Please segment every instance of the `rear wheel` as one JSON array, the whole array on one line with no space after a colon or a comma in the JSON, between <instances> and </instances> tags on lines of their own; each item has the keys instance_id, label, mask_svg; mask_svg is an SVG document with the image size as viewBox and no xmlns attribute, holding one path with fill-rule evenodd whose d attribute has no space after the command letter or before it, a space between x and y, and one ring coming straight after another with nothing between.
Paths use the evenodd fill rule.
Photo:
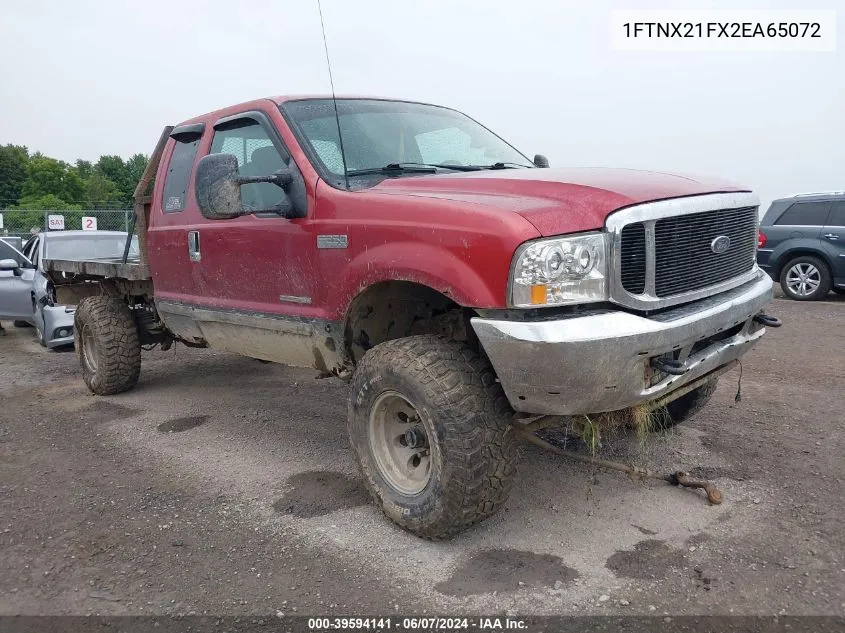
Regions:
<instances>
[{"instance_id":1,"label":"rear wheel","mask_svg":"<svg viewBox=\"0 0 845 633\"><path fill-rule=\"evenodd\" d=\"M13 321L13 326L17 328L27 328L32 327L32 325L26 321L16 320L17 321Z\"/></svg>"},{"instance_id":2,"label":"rear wheel","mask_svg":"<svg viewBox=\"0 0 845 633\"><path fill-rule=\"evenodd\" d=\"M425 335L388 341L369 350L359 363L352 380L348 410L349 437L367 488L384 513L400 526L423 538L436 539L448 538L494 514L506 501L514 480L518 451L516 434L510 424L512 412L506 398L489 365L467 346L444 337Z\"/></svg>"},{"instance_id":3,"label":"rear wheel","mask_svg":"<svg viewBox=\"0 0 845 633\"><path fill-rule=\"evenodd\" d=\"M780 277L780 283L784 293L791 299L802 301L818 300L824 298L831 289L832 281L828 266L820 259L813 256L799 256L786 263L782 270Z\"/></svg>"},{"instance_id":4,"label":"rear wheel","mask_svg":"<svg viewBox=\"0 0 845 633\"><path fill-rule=\"evenodd\" d=\"M137 328L133 317L127 305L118 299L105 296L83 298L75 313L74 324L76 353L81 365L85 382L91 391L99 395L111 395L130 389L136 384L140 374L141 352Z\"/></svg>"}]
</instances>

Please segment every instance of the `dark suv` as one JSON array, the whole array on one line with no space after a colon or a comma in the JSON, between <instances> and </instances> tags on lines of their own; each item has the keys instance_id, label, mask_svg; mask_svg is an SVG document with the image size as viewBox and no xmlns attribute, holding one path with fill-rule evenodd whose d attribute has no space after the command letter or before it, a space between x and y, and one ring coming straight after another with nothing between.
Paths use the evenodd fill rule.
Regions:
<instances>
[{"instance_id":1,"label":"dark suv","mask_svg":"<svg viewBox=\"0 0 845 633\"><path fill-rule=\"evenodd\" d=\"M779 281L784 292L788 297L797 300L816 300L824 298L832 290L840 294L845 294L845 191L824 193L804 194L773 201L760 224L757 262L775 281Z\"/></svg>"}]
</instances>

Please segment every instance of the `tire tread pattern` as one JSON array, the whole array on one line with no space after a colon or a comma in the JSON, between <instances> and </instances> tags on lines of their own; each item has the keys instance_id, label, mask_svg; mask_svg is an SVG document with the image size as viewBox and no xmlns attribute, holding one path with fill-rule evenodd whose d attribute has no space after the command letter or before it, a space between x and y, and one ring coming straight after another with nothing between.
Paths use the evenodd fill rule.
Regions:
<instances>
[{"instance_id":1,"label":"tire tread pattern","mask_svg":"<svg viewBox=\"0 0 845 633\"><path fill-rule=\"evenodd\" d=\"M489 364L465 344L438 335L421 335L387 341L369 350L358 365L350 393L350 439L371 495L394 522L422 537L434 540L449 538L497 512L509 497L517 467L519 442L511 423L512 409ZM361 458L360 452L369 450L367 437L361 437L366 421L357 427L353 423L353 416L368 412L356 411L355 398L365 379L381 372L386 367L391 367L397 373L418 383L425 394L424 406L435 416L442 435L439 440L444 458L450 460L448 480L440 487L437 511L421 517L408 517L385 507L383 494L374 483L366 460Z\"/></svg>"},{"instance_id":2,"label":"tire tread pattern","mask_svg":"<svg viewBox=\"0 0 845 633\"><path fill-rule=\"evenodd\" d=\"M107 296L94 296L83 299L77 308L74 318L75 346L78 359L82 367L84 381L91 391L98 395L112 395L131 389L137 382L140 374L141 356L140 342L136 324L128 306L119 299ZM84 346L82 333L85 328L92 328L96 344L97 367L95 372L88 368L84 360Z\"/></svg>"}]
</instances>

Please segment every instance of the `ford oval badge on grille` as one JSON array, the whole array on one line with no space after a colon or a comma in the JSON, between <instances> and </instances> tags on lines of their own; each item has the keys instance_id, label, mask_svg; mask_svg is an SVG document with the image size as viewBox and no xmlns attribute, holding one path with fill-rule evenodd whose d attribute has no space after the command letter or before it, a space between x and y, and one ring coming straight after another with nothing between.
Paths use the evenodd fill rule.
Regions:
<instances>
[{"instance_id":1,"label":"ford oval badge on grille","mask_svg":"<svg viewBox=\"0 0 845 633\"><path fill-rule=\"evenodd\" d=\"M728 251L731 245L730 237L725 235L721 235L713 239L710 245L711 251L716 254L722 254Z\"/></svg>"}]
</instances>

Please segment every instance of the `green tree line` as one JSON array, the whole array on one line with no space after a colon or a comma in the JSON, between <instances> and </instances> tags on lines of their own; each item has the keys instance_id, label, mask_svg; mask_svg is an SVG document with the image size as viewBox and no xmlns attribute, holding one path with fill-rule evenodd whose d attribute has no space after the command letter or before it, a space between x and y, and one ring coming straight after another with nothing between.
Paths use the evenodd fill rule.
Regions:
<instances>
[{"instance_id":1,"label":"green tree line","mask_svg":"<svg viewBox=\"0 0 845 633\"><path fill-rule=\"evenodd\" d=\"M122 209L131 208L134 189L146 166L149 157L142 154L135 154L127 160L115 155L104 155L94 162L79 159L73 165L37 152L31 154L26 146L8 144L0 146L0 210L41 210Z\"/></svg>"}]
</instances>

